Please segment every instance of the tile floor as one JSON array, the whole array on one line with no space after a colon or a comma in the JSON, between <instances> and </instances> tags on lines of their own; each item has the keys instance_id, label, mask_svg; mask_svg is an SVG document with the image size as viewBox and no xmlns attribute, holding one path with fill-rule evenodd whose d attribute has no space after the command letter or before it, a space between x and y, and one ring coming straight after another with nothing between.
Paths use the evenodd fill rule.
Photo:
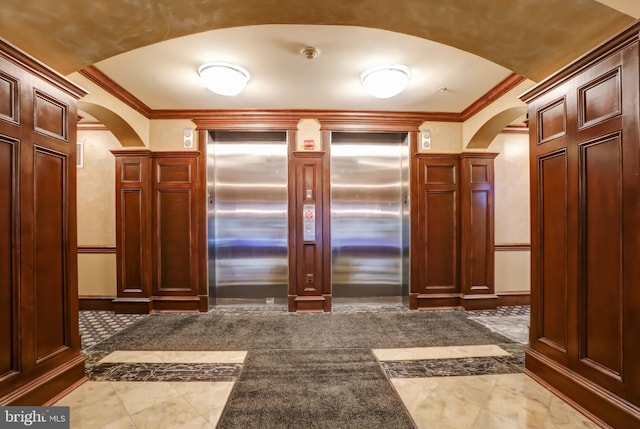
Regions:
<instances>
[{"instance_id":1,"label":"tile floor","mask_svg":"<svg viewBox=\"0 0 640 429\"><path fill-rule=\"evenodd\" d=\"M437 347L405 349L375 349L374 353L416 424L417 428L460 429L538 428L542 429L598 427L561 400L522 373L524 363L522 350L527 337L528 307L515 307L481 312L467 312L472 319L513 339L517 343L474 346ZM241 368L247 352L176 352L115 351L111 353L92 353L91 346L109 335L97 333L89 319L116 319L117 330L139 319L120 315L94 314L102 312L81 312L81 327L84 345L86 339L87 370L90 380L55 404L71 406L71 428L215 428ZM344 307L336 311L363 311L360 307ZM228 315L243 309L223 309Z\"/></svg>"}]
</instances>

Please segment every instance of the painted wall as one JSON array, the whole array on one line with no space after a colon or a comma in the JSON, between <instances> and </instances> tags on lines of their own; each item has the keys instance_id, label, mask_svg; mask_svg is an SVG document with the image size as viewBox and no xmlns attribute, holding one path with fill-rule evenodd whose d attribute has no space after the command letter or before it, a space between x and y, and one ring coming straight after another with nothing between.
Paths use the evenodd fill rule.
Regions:
<instances>
[{"instance_id":1,"label":"painted wall","mask_svg":"<svg viewBox=\"0 0 640 429\"><path fill-rule=\"evenodd\" d=\"M530 244L529 153L529 143L527 134L500 133L489 146L488 151L500 153L494 160L495 184L495 242L496 246L495 259L495 287L496 293L508 291L530 291L530 250L501 250L499 245L512 244Z\"/></svg>"},{"instance_id":2,"label":"painted wall","mask_svg":"<svg viewBox=\"0 0 640 429\"><path fill-rule=\"evenodd\" d=\"M115 160L110 151L123 149L110 131L102 130L79 130L78 141L83 147L83 166L77 169L77 199L78 245L81 250L83 246L98 247L116 247L115 218ZM84 254L80 252L78 259L79 295L116 296L116 253Z\"/></svg>"}]
</instances>

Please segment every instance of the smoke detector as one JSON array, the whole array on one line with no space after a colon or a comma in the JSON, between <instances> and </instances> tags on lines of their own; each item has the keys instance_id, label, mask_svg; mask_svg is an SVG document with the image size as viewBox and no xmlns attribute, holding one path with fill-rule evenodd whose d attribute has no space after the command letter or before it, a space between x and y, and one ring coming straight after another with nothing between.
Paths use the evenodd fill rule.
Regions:
<instances>
[{"instance_id":1,"label":"smoke detector","mask_svg":"<svg viewBox=\"0 0 640 429\"><path fill-rule=\"evenodd\" d=\"M319 50L313 47L307 47L303 49L302 48L301 55L305 58L311 60L316 58L319 54Z\"/></svg>"}]
</instances>

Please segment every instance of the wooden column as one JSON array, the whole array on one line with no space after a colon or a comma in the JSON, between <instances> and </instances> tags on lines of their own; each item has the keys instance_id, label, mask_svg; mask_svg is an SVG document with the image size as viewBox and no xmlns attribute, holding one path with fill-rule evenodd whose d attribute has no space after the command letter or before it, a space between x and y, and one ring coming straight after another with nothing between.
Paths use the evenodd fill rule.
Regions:
<instances>
[{"instance_id":1,"label":"wooden column","mask_svg":"<svg viewBox=\"0 0 640 429\"><path fill-rule=\"evenodd\" d=\"M640 427L640 267L638 260L640 248L640 23L636 23L539 84L521 98L529 104L531 169L532 284L530 344L526 351L526 373L569 401L603 427L622 428Z\"/></svg>"},{"instance_id":2,"label":"wooden column","mask_svg":"<svg viewBox=\"0 0 640 429\"><path fill-rule=\"evenodd\" d=\"M157 152L153 154L153 186L152 209L153 226L152 239L152 261L153 267L152 290L154 311L208 311L208 298L206 294L199 296L199 242L203 239L198 232L198 212L203 202L199 202L198 183L198 152Z\"/></svg>"},{"instance_id":3,"label":"wooden column","mask_svg":"<svg viewBox=\"0 0 640 429\"><path fill-rule=\"evenodd\" d=\"M0 39L0 237L0 374L0 405L41 405L54 403L57 397L86 380L84 369L85 358L81 352L78 318L76 185L76 145L77 99L86 94L83 90L16 48Z\"/></svg>"},{"instance_id":4,"label":"wooden column","mask_svg":"<svg viewBox=\"0 0 640 429\"><path fill-rule=\"evenodd\" d=\"M165 311L208 311L208 298L206 292L201 292L200 267L202 260L199 231L201 231L199 193L199 152L153 152L146 150L113 151L116 158L116 197L117 296L113 302L116 313L145 313Z\"/></svg>"},{"instance_id":5,"label":"wooden column","mask_svg":"<svg viewBox=\"0 0 640 429\"><path fill-rule=\"evenodd\" d=\"M494 175L493 164L496 153L461 153L460 185L461 209L460 226L460 253L461 257L460 276L461 306L465 309L471 310L496 308L498 299L494 287Z\"/></svg>"},{"instance_id":6,"label":"wooden column","mask_svg":"<svg viewBox=\"0 0 640 429\"><path fill-rule=\"evenodd\" d=\"M290 221L289 292L288 303L289 311L308 312L331 311L331 302L328 262L325 256L325 239L328 235L328 197L325 185L325 152L294 152L290 159Z\"/></svg>"},{"instance_id":7,"label":"wooden column","mask_svg":"<svg viewBox=\"0 0 640 429\"><path fill-rule=\"evenodd\" d=\"M419 153L415 164L413 186L415 190L413 200L417 201L417 205L413 207L412 225L411 280L410 309L429 308L456 308L460 306L460 283L459 279L460 261L460 199L459 194L460 178L459 170L460 162L458 154L427 154Z\"/></svg>"},{"instance_id":8,"label":"wooden column","mask_svg":"<svg viewBox=\"0 0 640 429\"><path fill-rule=\"evenodd\" d=\"M151 152L147 150L129 150L125 151L113 151L116 161L116 236L117 270L117 296L113 301L115 313L148 313L152 310L151 295L152 268L151 253L151 199L152 195L151 186Z\"/></svg>"}]
</instances>

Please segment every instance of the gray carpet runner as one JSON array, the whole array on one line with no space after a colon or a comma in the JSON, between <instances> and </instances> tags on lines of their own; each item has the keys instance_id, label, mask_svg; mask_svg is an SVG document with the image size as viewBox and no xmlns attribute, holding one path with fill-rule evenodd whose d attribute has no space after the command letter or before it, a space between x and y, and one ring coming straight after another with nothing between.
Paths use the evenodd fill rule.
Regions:
<instances>
[{"instance_id":1,"label":"gray carpet runner","mask_svg":"<svg viewBox=\"0 0 640 429\"><path fill-rule=\"evenodd\" d=\"M371 350L339 349L335 350L254 350L249 352L244 369L234 388L217 428L222 429L270 428L325 428L330 429L415 428L414 423L382 371Z\"/></svg>"}]
</instances>

